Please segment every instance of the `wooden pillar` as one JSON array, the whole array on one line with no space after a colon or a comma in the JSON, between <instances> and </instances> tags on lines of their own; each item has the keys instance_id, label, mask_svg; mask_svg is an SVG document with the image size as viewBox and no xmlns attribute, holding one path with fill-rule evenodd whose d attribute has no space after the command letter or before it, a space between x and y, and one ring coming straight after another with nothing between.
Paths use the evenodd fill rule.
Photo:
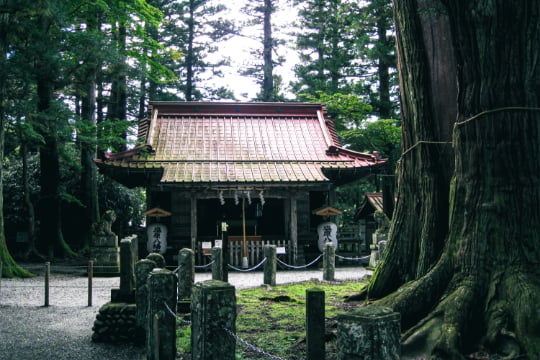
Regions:
<instances>
[{"instance_id":1,"label":"wooden pillar","mask_svg":"<svg viewBox=\"0 0 540 360\"><path fill-rule=\"evenodd\" d=\"M192 249L196 254L197 250L197 198L195 193L191 193L191 208L190 212L191 216L190 232L191 240L191 247Z\"/></svg>"},{"instance_id":2,"label":"wooden pillar","mask_svg":"<svg viewBox=\"0 0 540 360\"><path fill-rule=\"evenodd\" d=\"M290 238L292 250L292 256L293 264L297 264L297 258L298 236L298 218L297 209L298 211L296 194L292 192L290 199Z\"/></svg>"}]
</instances>

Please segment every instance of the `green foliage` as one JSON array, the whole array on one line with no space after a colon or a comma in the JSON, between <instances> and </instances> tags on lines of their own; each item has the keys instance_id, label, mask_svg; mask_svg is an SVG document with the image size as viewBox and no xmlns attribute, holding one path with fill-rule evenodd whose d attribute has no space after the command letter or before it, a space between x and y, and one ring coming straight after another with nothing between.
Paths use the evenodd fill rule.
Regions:
<instances>
[{"instance_id":1,"label":"green foliage","mask_svg":"<svg viewBox=\"0 0 540 360\"><path fill-rule=\"evenodd\" d=\"M349 145L351 149L364 152L379 151L382 158L388 158L390 163L388 168L394 169L401 152L401 129L400 122L394 119L382 119L375 121L366 123L365 127L342 131L340 135L343 139Z\"/></svg>"},{"instance_id":2,"label":"green foliage","mask_svg":"<svg viewBox=\"0 0 540 360\"><path fill-rule=\"evenodd\" d=\"M354 26L354 20L358 15L358 10L355 2L336 0L325 1L321 0L312 0L308 1L295 1L296 4L301 4L299 11L299 31L296 35L296 46L299 52L301 63L296 66L295 73L299 80L293 84L293 90L297 93L306 93L315 94L318 89L330 94L337 92L351 93L352 78L358 80L358 72L355 63L357 56L354 51L354 47L358 29Z\"/></svg>"},{"instance_id":3,"label":"green foliage","mask_svg":"<svg viewBox=\"0 0 540 360\"><path fill-rule=\"evenodd\" d=\"M305 93L300 94L299 97L308 101L326 104L328 116L334 121L336 129L339 133L348 129L361 127L365 122L371 110L371 106L365 103L362 98L354 94L336 93L330 94L318 89L315 94Z\"/></svg>"}]
</instances>

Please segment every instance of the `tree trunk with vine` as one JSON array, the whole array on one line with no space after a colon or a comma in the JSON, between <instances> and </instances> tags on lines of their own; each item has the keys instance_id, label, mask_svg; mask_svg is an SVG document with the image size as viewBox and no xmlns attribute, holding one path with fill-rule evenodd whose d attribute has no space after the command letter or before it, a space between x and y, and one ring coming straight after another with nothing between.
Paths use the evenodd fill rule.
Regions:
<instances>
[{"instance_id":1,"label":"tree trunk with vine","mask_svg":"<svg viewBox=\"0 0 540 360\"><path fill-rule=\"evenodd\" d=\"M371 296L381 298L377 303L391 307L402 314L404 356L451 359L462 359L466 353L483 350L509 358L540 359L540 236L538 228L540 221L540 161L540 100L538 93L540 70L537 64L540 53L540 3L533 1L514 3L502 0L488 1L441 0L439 4L417 0L394 0L398 38L405 146L399 169L399 198L391 230L388 256L377 270L369 287ZM429 137L425 129L448 129L453 126L452 140L454 152L452 176L442 183L437 178L445 179L451 162L440 163L437 156L443 151L445 139ZM428 65L437 57L443 71L455 77L456 96L442 99L440 92L450 91L451 86L434 87L434 68ZM449 103L438 110L456 114L447 124L437 120L442 112L434 111L442 100ZM432 56L439 51L446 51L446 58ZM426 30L436 22L438 30Z\"/></svg>"}]
</instances>

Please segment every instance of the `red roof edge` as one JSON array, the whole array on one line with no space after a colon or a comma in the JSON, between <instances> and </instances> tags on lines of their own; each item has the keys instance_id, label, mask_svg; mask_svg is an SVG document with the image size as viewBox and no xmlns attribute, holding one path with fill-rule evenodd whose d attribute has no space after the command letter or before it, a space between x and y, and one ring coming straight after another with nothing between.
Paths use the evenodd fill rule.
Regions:
<instances>
[{"instance_id":1,"label":"red roof edge","mask_svg":"<svg viewBox=\"0 0 540 360\"><path fill-rule=\"evenodd\" d=\"M116 160L134 156L138 154L142 151L148 149L149 151L153 151L152 147L150 145L146 144L145 145L141 145L128 150L116 153L106 152L105 151L103 155L106 160Z\"/></svg>"},{"instance_id":2,"label":"red roof edge","mask_svg":"<svg viewBox=\"0 0 540 360\"><path fill-rule=\"evenodd\" d=\"M365 160L372 161L375 163L384 163L389 159L383 159L379 157L379 152L374 150L372 154L368 154L356 151L341 147L332 145L327 149L327 154L332 155L344 155L349 156L353 158L360 158Z\"/></svg>"}]
</instances>

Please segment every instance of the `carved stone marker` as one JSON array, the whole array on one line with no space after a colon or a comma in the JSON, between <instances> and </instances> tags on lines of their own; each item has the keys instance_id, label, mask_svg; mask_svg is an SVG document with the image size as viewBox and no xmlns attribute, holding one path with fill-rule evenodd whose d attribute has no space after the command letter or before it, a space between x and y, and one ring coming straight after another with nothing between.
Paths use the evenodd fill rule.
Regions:
<instances>
[{"instance_id":1,"label":"carved stone marker","mask_svg":"<svg viewBox=\"0 0 540 360\"><path fill-rule=\"evenodd\" d=\"M193 288L192 305L192 332L191 336L192 356L192 360L205 360L210 359L231 360L235 360L235 350L236 340L230 335L236 333L236 303L235 290L234 286L222 281L214 280L208 280L203 282L195 284Z\"/></svg>"},{"instance_id":2,"label":"carved stone marker","mask_svg":"<svg viewBox=\"0 0 540 360\"><path fill-rule=\"evenodd\" d=\"M136 298L137 310L136 309L137 325L144 329L147 325L148 289L147 282L148 276L152 270L157 267L155 262L151 260L147 259L142 259L137 262L135 267L136 289Z\"/></svg>"},{"instance_id":3,"label":"carved stone marker","mask_svg":"<svg viewBox=\"0 0 540 360\"><path fill-rule=\"evenodd\" d=\"M176 357L176 315L175 315L177 299L177 279L174 273L165 269L154 269L149 275L147 280L148 292L148 314L146 330L146 346L147 360L174 360ZM173 313L168 312L167 305Z\"/></svg>"},{"instance_id":4,"label":"carved stone marker","mask_svg":"<svg viewBox=\"0 0 540 360\"><path fill-rule=\"evenodd\" d=\"M391 310L390 308L378 306L367 306L338 315L337 338L338 360L378 360L382 359L389 360L399 360L400 356L400 314Z\"/></svg>"}]
</instances>

